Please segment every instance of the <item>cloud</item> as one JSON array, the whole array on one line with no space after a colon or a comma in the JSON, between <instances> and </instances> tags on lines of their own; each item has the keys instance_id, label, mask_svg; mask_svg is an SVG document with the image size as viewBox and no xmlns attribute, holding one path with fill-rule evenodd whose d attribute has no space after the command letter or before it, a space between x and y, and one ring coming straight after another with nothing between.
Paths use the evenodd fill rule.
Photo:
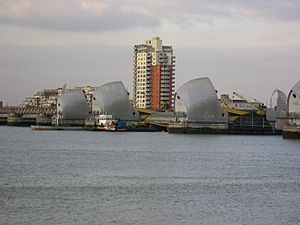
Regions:
<instances>
[{"instance_id":1,"label":"cloud","mask_svg":"<svg viewBox=\"0 0 300 225\"><path fill-rule=\"evenodd\" d=\"M19 17L24 15L30 11L32 7L32 2L23 0L22 1L12 2L6 2L1 6L0 4L0 15L4 16L5 17Z\"/></svg>"},{"instance_id":2,"label":"cloud","mask_svg":"<svg viewBox=\"0 0 300 225\"><path fill-rule=\"evenodd\" d=\"M160 22L159 19L150 15L146 15L142 12L125 10L118 4L109 2L92 0L55 0L46 2L43 0L29 0L25 1L15 0L4 0L4 3L0 4L0 24L27 26L37 28L57 30L76 31L99 31L121 29L140 26L149 27L158 26Z\"/></svg>"},{"instance_id":3,"label":"cloud","mask_svg":"<svg viewBox=\"0 0 300 225\"><path fill-rule=\"evenodd\" d=\"M84 10L85 10L94 14L98 14L104 12L109 9L111 8L109 4L104 2L95 2L85 1L81 1L80 3L80 7Z\"/></svg>"},{"instance_id":4,"label":"cloud","mask_svg":"<svg viewBox=\"0 0 300 225\"><path fill-rule=\"evenodd\" d=\"M267 0L269 1L255 0L248 1L240 0L226 0L228 1L220 0L187 0L180 6L180 10L188 13L202 15L209 18L212 17L217 18L219 17L232 19L251 18L258 18L267 20L272 19L280 21L300 21L300 0Z\"/></svg>"},{"instance_id":5,"label":"cloud","mask_svg":"<svg viewBox=\"0 0 300 225\"><path fill-rule=\"evenodd\" d=\"M300 21L300 1L296 0L270 0L266 1L256 0L247 1L237 0L230 0L226 1L220 0L175 0L171 1L167 0L154 0L150 1L130 0L117 0L113 1L105 0L54 0L50 1L38 0L0 0L0 24L18 25L39 28L58 30L79 31L101 31L133 28L139 26L153 28L159 27L163 21L169 21L175 24L182 25L210 23L219 18L224 18L232 20L236 20L256 18L268 20L289 21Z\"/></svg>"}]
</instances>

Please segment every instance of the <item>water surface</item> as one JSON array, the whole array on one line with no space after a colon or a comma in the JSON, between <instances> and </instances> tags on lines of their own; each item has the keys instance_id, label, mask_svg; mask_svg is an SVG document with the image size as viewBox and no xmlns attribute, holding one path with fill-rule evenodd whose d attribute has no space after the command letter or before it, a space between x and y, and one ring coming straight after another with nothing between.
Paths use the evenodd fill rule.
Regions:
<instances>
[{"instance_id":1,"label":"water surface","mask_svg":"<svg viewBox=\"0 0 300 225\"><path fill-rule=\"evenodd\" d=\"M106 133L75 131L32 131L28 128L2 127L0 129L0 224L57 225L61 224L72 225L94 224L149 225L154 224L164 225L229 224L260 224L265 225L300 224L300 140L283 140L281 136L245 136L223 135L181 135L162 133Z\"/></svg>"}]
</instances>

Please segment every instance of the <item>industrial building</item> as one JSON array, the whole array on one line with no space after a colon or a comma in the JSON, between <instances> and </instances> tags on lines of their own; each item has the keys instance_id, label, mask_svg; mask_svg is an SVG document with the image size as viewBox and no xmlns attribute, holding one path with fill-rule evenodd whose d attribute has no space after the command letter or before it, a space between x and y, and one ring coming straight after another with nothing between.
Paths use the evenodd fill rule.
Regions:
<instances>
[{"instance_id":1,"label":"industrial building","mask_svg":"<svg viewBox=\"0 0 300 225\"><path fill-rule=\"evenodd\" d=\"M94 125L96 117L100 115L110 115L119 120L126 122L137 122L139 119L139 113L131 104L128 94L122 82L120 81L107 83L96 88L93 88L89 86L85 88L78 88L67 91L58 97L57 108L57 114L53 121L56 125L73 126L84 126L84 124L88 122L90 126Z\"/></svg>"},{"instance_id":2,"label":"industrial building","mask_svg":"<svg viewBox=\"0 0 300 225\"><path fill-rule=\"evenodd\" d=\"M267 109L266 114L266 118L273 127L275 130L279 130L282 131L284 122L287 117L287 111L288 113L287 104L287 98L286 94L282 91L277 89L275 89L272 94L270 100L270 107Z\"/></svg>"},{"instance_id":3,"label":"industrial building","mask_svg":"<svg viewBox=\"0 0 300 225\"><path fill-rule=\"evenodd\" d=\"M127 91L121 81L117 81L113 82L107 83L95 89L93 93L92 104L92 111L93 115L106 114L110 114L114 116L114 117L123 121L138 121L138 113L136 109L131 105Z\"/></svg>"},{"instance_id":4,"label":"industrial building","mask_svg":"<svg viewBox=\"0 0 300 225\"><path fill-rule=\"evenodd\" d=\"M196 79L190 81L181 86L177 91L175 95L175 112L179 119L182 120L192 122L227 122L227 116L220 104L217 96L216 91L209 78L204 77Z\"/></svg>"},{"instance_id":5,"label":"industrial building","mask_svg":"<svg viewBox=\"0 0 300 225\"><path fill-rule=\"evenodd\" d=\"M87 117L88 117L91 111L91 110L86 100L86 98L83 91L81 90L72 90L62 94L62 95L58 97L57 106L57 113L58 119L68 120L75 119L83 120Z\"/></svg>"},{"instance_id":6,"label":"industrial building","mask_svg":"<svg viewBox=\"0 0 300 225\"><path fill-rule=\"evenodd\" d=\"M220 104L214 87L209 78L205 77L201 77L187 82L178 89L175 95L175 122L169 125L169 132L173 133L223 133L227 132L227 127L228 117L227 113L223 110Z\"/></svg>"},{"instance_id":7,"label":"industrial building","mask_svg":"<svg viewBox=\"0 0 300 225\"><path fill-rule=\"evenodd\" d=\"M298 81L290 91L289 93L287 102L288 102L287 106L288 110L288 118L286 122L283 127L283 138L287 138L287 139L291 138L295 138L299 139L300 137L300 81Z\"/></svg>"},{"instance_id":8,"label":"industrial building","mask_svg":"<svg viewBox=\"0 0 300 225\"><path fill-rule=\"evenodd\" d=\"M282 110L287 111L287 98L286 94L282 91L277 89L275 89L272 94L270 100L270 106L269 108Z\"/></svg>"},{"instance_id":9,"label":"industrial building","mask_svg":"<svg viewBox=\"0 0 300 225\"><path fill-rule=\"evenodd\" d=\"M293 120L292 123L294 123L298 125L300 125L300 81L298 81L289 93L288 98L288 108L289 118Z\"/></svg>"},{"instance_id":10,"label":"industrial building","mask_svg":"<svg viewBox=\"0 0 300 225\"><path fill-rule=\"evenodd\" d=\"M175 84L175 58L172 46L162 46L162 40L158 37L154 37L150 40L146 40L144 44L134 46L133 78L133 100L134 104L137 108L156 109L168 109L173 108L174 104L173 100Z\"/></svg>"}]
</instances>

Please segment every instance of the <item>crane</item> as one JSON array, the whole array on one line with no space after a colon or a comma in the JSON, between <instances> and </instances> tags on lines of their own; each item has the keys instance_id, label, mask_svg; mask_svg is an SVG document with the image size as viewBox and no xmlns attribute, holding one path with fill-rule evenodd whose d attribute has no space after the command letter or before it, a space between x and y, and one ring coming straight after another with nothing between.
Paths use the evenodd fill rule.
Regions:
<instances>
[{"instance_id":1,"label":"crane","mask_svg":"<svg viewBox=\"0 0 300 225\"><path fill-rule=\"evenodd\" d=\"M236 121L236 120L242 116L244 116L250 114L250 112L248 111L243 110L239 109L235 109L233 101L228 97L230 96L223 95L225 96L221 96L220 103L220 104L225 112L229 113L230 115L229 121L232 122Z\"/></svg>"},{"instance_id":2,"label":"crane","mask_svg":"<svg viewBox=\"0 0 300 225\"><path fill-rule=\"evenodd\" d=\"M235 95L239 98L254 106L257 110L256 113L259 115L265 115L265 108L264 103L260 102L255 99L254 100L250 100L247 98L236 92L233 92L233 95Z\"/></svg>"}]
</instances>

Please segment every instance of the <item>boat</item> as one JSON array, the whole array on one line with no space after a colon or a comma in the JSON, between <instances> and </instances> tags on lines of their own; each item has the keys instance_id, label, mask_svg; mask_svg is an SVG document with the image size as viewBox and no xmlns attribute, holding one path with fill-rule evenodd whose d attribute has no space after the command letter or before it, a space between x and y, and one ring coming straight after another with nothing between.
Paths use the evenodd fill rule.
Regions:
<instances>
[{"instance_id":1,"label":"boat","mask_svg":"<svg viewBox=\"0 0 300 225\"><path fill-rule=\"evenodd\" d=\"M117 129L117 120L111 115L102 114L96 117L96 130L103 131L116 131Z\"/></svg>"}]
</instances>

